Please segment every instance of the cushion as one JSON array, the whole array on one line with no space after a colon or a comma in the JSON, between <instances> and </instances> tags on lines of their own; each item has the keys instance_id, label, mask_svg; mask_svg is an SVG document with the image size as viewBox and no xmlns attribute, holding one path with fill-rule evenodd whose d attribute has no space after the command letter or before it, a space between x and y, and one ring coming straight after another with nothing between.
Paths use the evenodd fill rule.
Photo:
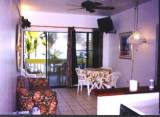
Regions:
<instances>
[{"instance_id":1,"label":"cushion","mask_svg":"<svg viewBox=\"0 0 160 117\"><path fill-rule=\"evenodd\" d=\"M28 79L22 76L18 76L17 83L17 89L20 88L24 88L29 89L29 84Z\"/></svg>"},{"instance_id":2,"label":"cushion","mask_svg":"<svg viewBox=\"0 0 160 117\"><path fill-rule=\"evenodd\" d=\"M29 83L29 87L32 91L32 89L35 90L40 88L41 89L49 88L48 87L48 79L46 78L28 78Z\"/></svg>"},{"instance_id":3,"label":"cushion","mask_svg":"<svg viewBox=\"0 0 160 117\"><path fill-rule=\"evenodd\" d=\"M23 97L29 96L29 93L27 89L25 88L19 88L17 91L20 96L25 96Z\"/></svg>"}]
</instances>

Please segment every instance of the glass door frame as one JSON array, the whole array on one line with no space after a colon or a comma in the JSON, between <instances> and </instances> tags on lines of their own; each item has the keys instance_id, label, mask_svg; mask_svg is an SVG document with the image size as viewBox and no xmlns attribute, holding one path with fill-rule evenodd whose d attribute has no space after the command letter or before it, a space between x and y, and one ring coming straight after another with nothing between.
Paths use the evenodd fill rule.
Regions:
<instances>
[{"instance_id":1,"label":"glass door frame","mask_svg":"<svg viewBox=\"0 0 160 117\"><path fill-rule=\"evenodd\" d=\"M92 34L92 43L93 43L93 32L81 32L80 31L75 33L86 33L86 48L85 51L86 51L86 68L88 68L89 67L89 51L91 51L89 50L89 34ZM93 49L92 49L92 52L93 52ZM77 52L77 49L76 52ZM77 39L76 39L77 40ZM79 50L78 50L79 51ZM77 67L78 67L78 66ZM91 66L90 67L91 67Z\"/></svg>"}]
</instances>

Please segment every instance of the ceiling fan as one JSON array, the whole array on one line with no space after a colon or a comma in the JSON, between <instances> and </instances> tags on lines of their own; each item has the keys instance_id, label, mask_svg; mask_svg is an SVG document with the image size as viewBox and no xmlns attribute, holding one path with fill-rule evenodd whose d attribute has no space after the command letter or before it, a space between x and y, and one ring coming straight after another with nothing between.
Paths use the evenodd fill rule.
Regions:
<instances>
[{"instance_id":1,"label":"ceiling fan","mask_svg":"<svg viewBox=\"0 0 160 117\"><path fill-rule=\"evenodd\" d=\"M116 9L112 6L103 6L102 3L98 2L94 2L89 0L85 0L87 1L82 2L80 6L81 7L77 9L84 9L89 12L91 12L89 13L95 12L96 9L107 10L112 10Z\"/></svg>"}]
</instances>

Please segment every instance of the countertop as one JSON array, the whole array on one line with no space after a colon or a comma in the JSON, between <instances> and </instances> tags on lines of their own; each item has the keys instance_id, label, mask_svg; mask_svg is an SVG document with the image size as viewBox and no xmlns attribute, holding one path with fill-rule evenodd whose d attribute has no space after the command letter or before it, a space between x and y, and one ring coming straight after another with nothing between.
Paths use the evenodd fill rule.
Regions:
<instances>
[{"instance_id":1,"label":"countertop","mask_svg":"<svg viewBox=\"0 0 160 117\"><path fill-rule=\"evenodd\" d=\"M126 94L114 95L98 96L97 99L97 115L120 115L120 105L122 104L130 109L134 111L140 115L160 115L159 112L159 91L155 92L148 92L142 93Z\"/></svg>"},{"instance_id":2,"label":"countertop","mask_svg":"<svg viewBox=\"0 0 160 117\"><path fill-rule=\"evenodd\" d=\"M129 87L118 88L106 89L97 89L93 90L92 94L96 95L97 96L109 96L118 95L131 94L146 93L150 93L159 91L157 89L151 90L149 90L148 86L140 86L142 87L138 87L138 90L134 92L129 91Z\"/></svg>"}]
</instances>

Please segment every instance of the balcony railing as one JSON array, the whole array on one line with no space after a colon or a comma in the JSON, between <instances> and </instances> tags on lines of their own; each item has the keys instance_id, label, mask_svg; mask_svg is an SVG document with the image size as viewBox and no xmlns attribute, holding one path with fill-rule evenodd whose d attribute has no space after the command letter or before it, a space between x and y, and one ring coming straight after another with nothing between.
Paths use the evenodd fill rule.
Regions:
<instances>
[{"instance_id":1,"label":"balcony railing","mask_svg":"<svg viewBox=\"0 0 160 117\"><path fill-rule=\"evenodd\" d=\"M46 59L26 59L25 62L25 70L29 72L31 74L45 74L46 72L46 68L47 62L46 64ZM65 67L66 60L62 59L57 59L59 60L48 60L48 67L47 71L50 73L56 73L60 71L62 70L60 69L65 69L62 67Z\"/></svg>"},{"instance_id":2,"label":"balcony railing","mask_svg":"<svg viewBox=\"0 0 160 117\"><path fill-rule=\"evenodd\" d=\"M25 70L27 70L30 74L34 74L32 73L37 74L45 74L46 72L46 59L26 59L25 62Z\"/></svg>"}]
</instances>

